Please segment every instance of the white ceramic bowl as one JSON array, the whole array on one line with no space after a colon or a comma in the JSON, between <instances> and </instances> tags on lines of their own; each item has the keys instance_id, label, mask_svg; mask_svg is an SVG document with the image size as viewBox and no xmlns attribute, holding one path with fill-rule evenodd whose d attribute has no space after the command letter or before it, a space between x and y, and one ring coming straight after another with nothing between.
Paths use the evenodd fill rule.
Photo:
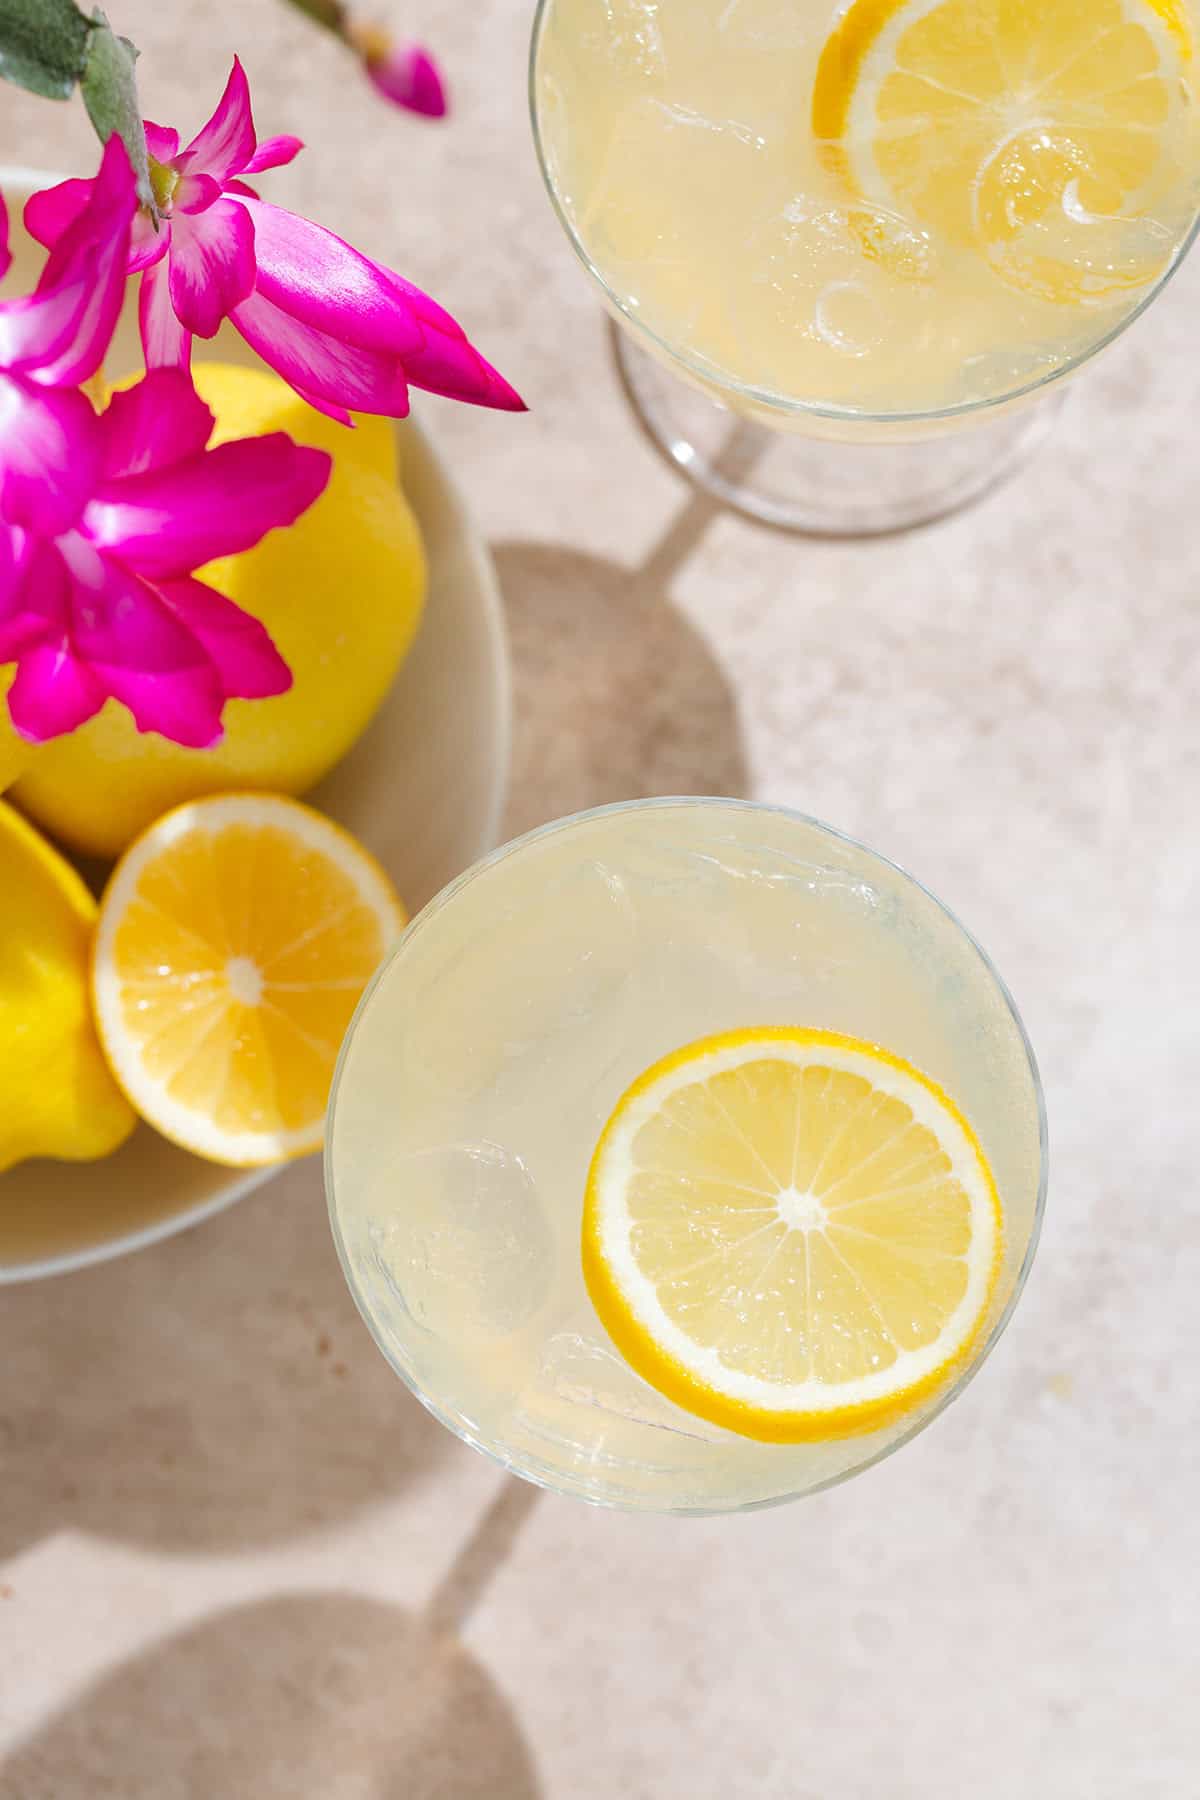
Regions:
<instances>
[{"instance_id":1,"label":"white ceramic bowl","mask_svg":"<svg viewBox=\"0 0 1200 1800\"><path fill-rule=\"evenodd\" d=\"M397 427L403 483L425 535L430 577L427 610L418 638L379 716L348 758L308 798L362 838L383 862L413 913L498 841L507 780L510 739L510 671L499 591L489 553L471 526L462 498L426 435L412 420ZM0 1176L0 1284L62 1273L131 1251L197 1223L246 1195L277 1171L232 1171L192 1158L143 1126L117 1155L89 1165L31 1161ZM0 170L0 187L8 203L14 263L3 290L9 294L31 289L44 254L24 233L19 217L28 194L60 178L27 170ZM135 322L136 283L130 283L130 297L110 355L114 373L136 367L140 359ZM197 347L212 360L255 362L238 337L223 332L211 347Z\"/></svg>"}]
</instances>

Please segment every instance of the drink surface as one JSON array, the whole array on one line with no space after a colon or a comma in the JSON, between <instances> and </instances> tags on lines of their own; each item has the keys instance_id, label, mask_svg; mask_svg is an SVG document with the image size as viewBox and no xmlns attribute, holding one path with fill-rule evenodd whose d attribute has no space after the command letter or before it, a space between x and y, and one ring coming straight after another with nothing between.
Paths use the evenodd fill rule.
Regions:
<instances>
[{"instance_id":1,"label":"drink surface","mask_svg":"<svg viewBox=\"0 0 1200 1800\"><path fill-rule=\"evenodd\" d=\"M749 0L546 0L535 49L534 100L547 175L569 228L618 307L705 381L800 405L885 417L949 410L1015 393L1081 357L1121 325L1170 269L1197 212L1200 153L1193 90L1193 21L1184 0L920 0Z\"/></svg>"},{"instance_id":2,"label":"drink surface","mask_svg":"<svg viewBox=\"0 0 1200 1800\"><path fill-rule=\"evenodd\" d=\"M328 1153L333 1217L348 1275L381 1347L409 1382L452 1427L533 1478L586 1497L658 1509L722 1508L781 1498L837 1478L876 1458L939 1404L942 1394L884 1430L835 1442L785 1445L754 1442L682 1410L637 1376L609 1339L587 1295L580 1254L587 1167L604 1126L629 1084L662 1055L711 1032L799 1022L889 1045L941 1083L968 1115L994 1171L1005 1217L1005 1254L988 1329L1011 1300L1033 1231L1041 1168L1037 1093L1026 1047L1003 991L959 926L914 883L871 854L793 815L726 802L658 802L568 820L500 855L426 911L380 979L350 1038L337 1085Z\"/></svg>"}]
</instances>

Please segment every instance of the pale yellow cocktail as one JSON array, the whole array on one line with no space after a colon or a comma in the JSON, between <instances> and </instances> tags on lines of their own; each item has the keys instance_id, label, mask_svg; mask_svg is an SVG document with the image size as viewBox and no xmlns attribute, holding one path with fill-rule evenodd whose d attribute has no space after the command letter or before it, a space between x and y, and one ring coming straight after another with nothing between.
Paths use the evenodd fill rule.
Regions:
<instances>
[{"instance_id":1,"label":"pale yellow cocktail","mask_svg":"<svg viewBox=\"0 0 1200 1800\"><path fill-rule=\"evenodd\" d=\"M796 814L732 801L663 799L563 819L499 852L455 883L416 920L361 1008L342 1053L327 1139L327 1179L335 1234L349 1282L381 1349L422 1400L456 1432L526 1477L591 1500L657 1510L715 1511L790 1498L858 1471L913 1434L960 1388L1000 1331L1030 1264L1044 1194L1045 1150L1037 1071L1009 997L971 939L918 884L869 851Z\"/></svg>"}]
</instances>

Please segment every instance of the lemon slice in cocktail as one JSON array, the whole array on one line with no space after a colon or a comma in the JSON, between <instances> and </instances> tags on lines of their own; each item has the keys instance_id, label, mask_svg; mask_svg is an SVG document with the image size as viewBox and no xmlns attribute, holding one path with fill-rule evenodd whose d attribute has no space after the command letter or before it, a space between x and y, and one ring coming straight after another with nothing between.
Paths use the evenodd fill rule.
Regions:
<instances>
[{"instance_id":1,"label":"lemon slice in cocktail","mask_svg":"<svg viewBox=\"0 0 1200 1800\"><path fill-rule=\"evenodd\" d=\"M868 1043L819 1030L762 1028L714 1036L687 1046L650 1069L625 1093L603 1133L589 1175L583 1222L583 1272L596 1312L618 1348L642 1377L685 1409L743 1435L777 1443L831 1438L874 1428L902 1415L946 1380L971 1350L987 1315L1001 1253L1001 1213L995 1182L970 1124L942 1091L911 1065Z\"/></svg>"},{"instance_id":2,"label":"lemon slice in cocktail","mask_svg":"<svg viewBox=\"0 0 1200 1800\"><path fill-rule=\"evenodd\" d=\"M1070 0L1050 7L1021 0L851 0L824 46L813 88L812 125L832 165L859 196L897 208L950 245L977 249L1007 284L1061 305L1100 303L1161 275L1173 249L1172 235L1142 220L1145 208L1179 182L1193 46L1186 14L1176 0Z\"/></svg>"}]
</instances>

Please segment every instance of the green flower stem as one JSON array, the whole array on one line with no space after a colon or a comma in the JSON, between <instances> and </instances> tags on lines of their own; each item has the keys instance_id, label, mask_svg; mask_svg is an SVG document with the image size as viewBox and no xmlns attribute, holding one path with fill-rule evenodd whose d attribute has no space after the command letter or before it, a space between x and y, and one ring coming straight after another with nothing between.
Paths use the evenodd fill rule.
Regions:
<instances>
[{"instance_id":1,"label":"green flower stem","mask_svg":"<svg viewBox=\"0 0 1200 1800\"><path fill-rule=\"evenodd\" d=\"M345 39L349 26L349 13L347 7L338 0L289 0L291 4L299 11L340 38Z\"/></svg>"}]
</instances>

